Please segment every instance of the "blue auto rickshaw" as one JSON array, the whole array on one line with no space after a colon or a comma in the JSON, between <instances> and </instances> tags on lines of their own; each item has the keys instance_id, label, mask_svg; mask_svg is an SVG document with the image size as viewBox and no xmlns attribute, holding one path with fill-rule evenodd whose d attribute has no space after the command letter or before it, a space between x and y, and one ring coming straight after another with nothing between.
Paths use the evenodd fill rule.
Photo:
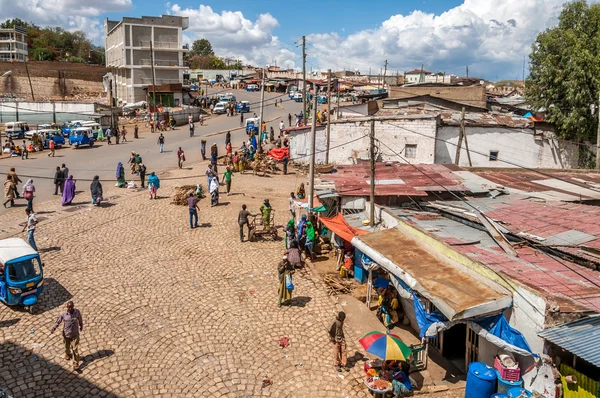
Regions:
<instances>
[{"instance_id":1,"label":"blue auto rickshaw","mask_svg":"<svg viewBox=\"0 0 600 398\"><path fill-rule=\"evenodd\" d=\"M0 301L10 306L23 306L31 313L33 313L33 307L42 291L44 282L42 263L38 253L26 242L22 239L18 238L10 238L8 239L0 240Z\"/></svg>"},{"instance_id":2,"label":"blue auto rickshaw","mask_svg":"<svg viewBox=\"0 0 600 398\"><path fill-rule=\"evenodd\" d=\"M236 104L236 110L240 113L246 113L250 112L250 101L242 101Z\"/></svg>"},{"instance_id":3,"label":"blue auto rickshaw","mask_svg":"<svg viewBox=\"0 0 600 398\"><path fill-rule=\"evenodd\" d=\"M254 134L258 134L259 132L260 125L259 118L249 118L247 119L246 120L246 131L247 135L249 135L253 132Z\"/></svg>"},{"instance_id":4,"label":"blue auto rickshaw","mask_svg":"<svg viewBox=\"0 0 600 398\"><path fill-rule=\"evenodd\" d=\"M82 145L89 145L91 148L94 144L94 136L91 128L87 127L78 127L71 131L69 138L69 145L72 145L78 148Z\"/></svg>"}]
</instances>

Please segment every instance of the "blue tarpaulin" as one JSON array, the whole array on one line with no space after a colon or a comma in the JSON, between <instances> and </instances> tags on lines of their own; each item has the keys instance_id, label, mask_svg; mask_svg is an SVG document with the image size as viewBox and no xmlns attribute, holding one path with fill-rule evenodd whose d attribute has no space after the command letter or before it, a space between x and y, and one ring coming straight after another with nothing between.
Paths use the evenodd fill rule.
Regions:
<instances>
[{"instance_id":1,"label":"blue tarpaulin","mask_svg":"<svg viewBox=\"0 0 600 398\"><path fill-rule=\"evenodd\" d=\"M475 322L492 335L493 335L514 346L525 350L532 353L531 349L523 335L517 330L511 327L503 314L500 314L495 316L484 318Z\"/></svg>"}]
</instances>

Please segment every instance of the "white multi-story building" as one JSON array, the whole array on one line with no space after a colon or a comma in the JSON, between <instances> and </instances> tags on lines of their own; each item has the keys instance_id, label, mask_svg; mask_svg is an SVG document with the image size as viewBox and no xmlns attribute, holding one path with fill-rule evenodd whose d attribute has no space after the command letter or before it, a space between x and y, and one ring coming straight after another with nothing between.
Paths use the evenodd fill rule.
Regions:
<instances>
[{"instance_id":1,"label":"white multi-story building","mask_svg":"<svg viewBox=\"0 0 600 398\"><path fill-rule=\"evenodd\" d=\"M182 83L184 67L183 60L184 54L187 50L184 46L182 40L182 31L189 27L189 17L164 15L160 17L143 16L139 18L124 17L122 21L105 20L105 32L106 66L110 68L113 76L112 92L119 104L140 102L148 99L149 103L153 105L152 90L147 90L153 83L152 62L154 58L154 76L156 87ZM159 102L171 102L162 90Z\"/></svg>"},{"instance_id":2,"label":"white multi-story building","mask_svg":"<svg viewBox=\"0 0 600 398\"><path fill-rule=\"evenodd\" d=\"M16 26L12 28L0 29L0 61L17 61L24 62L28 54L28 48L26 38L26 29Z\"/></svg>"}]
</instances>

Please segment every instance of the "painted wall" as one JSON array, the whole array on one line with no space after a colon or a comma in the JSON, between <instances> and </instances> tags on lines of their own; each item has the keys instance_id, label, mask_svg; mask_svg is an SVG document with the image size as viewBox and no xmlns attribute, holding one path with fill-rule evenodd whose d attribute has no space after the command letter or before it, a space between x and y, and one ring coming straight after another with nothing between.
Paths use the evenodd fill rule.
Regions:
<instances>
[{"instance_id":1,"label":"painted wall","mask_svg":"<svg viewBox=\"0 0 600 398\"><path fill-rule=\"evenodd\" d=\"M518 167L512 164L501 161L503 160L526 167L537 168L576 168L578 164L578 144L551 138L540 140L534 139L534 131L530 129L514 129L506 127L466 127L466 133L473 167ZM459 132L459 126L443 126L438 129L438 140L436 144L435 163L442 164L454 163ZM463 144L460 157L460 166L469 166L466 149ZM490 151L498 151L499 161L489 160Z\"/></svg>"},{"instance_id":2,"label":"painted wall","mask_svg":"<svg viewBox=\"0 0 600 398\"><path fill-rule=\"evenodd\" d=\"M94 114L95 104L91 103L61 102L4 102L0 104L0 123L4 123L12 121L21 121L26 122L32 125L55 122L61 124L66 121L73 120L86 120L91 118L87 115Z\"/></svg>"},{"instance_id":3,"label":"painted wall","mask_svg":"<svg viewBox=\"0 0 600 398\"><path fill-rule=\"evenodd\" d=\"M301 163L309 163L310 159L311 145L311 139L310 128L296 132L291 132L289 136L290 160ZM316 131L315 160L316 164L325 164L326 135L326 131L324 127L318 127Z\"/></svg>"}]
</instances>

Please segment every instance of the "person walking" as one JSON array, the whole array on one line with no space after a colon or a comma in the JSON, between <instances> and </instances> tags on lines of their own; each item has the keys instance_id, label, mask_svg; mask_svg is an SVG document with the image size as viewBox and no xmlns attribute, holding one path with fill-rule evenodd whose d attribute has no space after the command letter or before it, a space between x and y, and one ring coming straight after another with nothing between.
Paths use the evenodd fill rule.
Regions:
<instances>
[{"instance_id":1,"label":"person walking","mask_svg":"<svg viewBox=\"0 0 600 398\"><path fill-rule=\"evenodd\" d=\"M119 144L120 136L121 136L121 132L119 131L118 124L115 128L114 132L115 140L115 144Z\"/></svg>"},{"instance_id":2,"label":"person walking","mask_svg":"<svg viewBox=\"0 0 600 398\"><path fill-rule=\"evenodd\" d=\"M247 210L247 206L243 203L242 208L238 215L238 220L240 235L240 242L244 242L244 225L246 225L248 230L248 235L250 235L250 229L248 217L253 215Z\"/></svg>"},{"instance_id":3,"label":"person walking","mask_svg":"<svg viewBox=\"0 0 600 398\"><path fill-rule=\"evenodd\" d=\"M125 178L125 170L123 165L122 162L118 162L116 170L116 176L117 182L116 186L120 188L124 188L127 184Z\"/></svg>"},{"instance_id":4,"label":"person walking","mask_svg":"<svg viewBox=\"0 0 600 398\"><path fill-rule=\"evenodd\" d=\"M189 132L191 138L192 136L193 138L194 134L195 127L193 122L190 122L189 125Z\"/></svg>"},{"instance_id":5,"label":"person walking","mask_svg":"<svg viewBox=\"0 0 600 398\"><path fill-rule=\"evenodd\" d=\"M74 304L72 301L68 301L66 305L66 310L60 314L50 331L50 335L63 323L63 337L65 352L64 359L67 360L73 359L73 370L77 370L79 366L79 361L80 357L79 352L79 342L80 334L83 330L83 322L81 312L77 309L74 308Z\"/></svg>"},{"instance_id":6,"label":"person walking","mask_svg":"<svg viewBox=\"0 0 600 398\"><path fill-rule=\"evenodd\" d=\"M17 175L14 167L11 167L9 173L7 173L7 178L10 178L14 185L15 194L16 198L20 198L20 196L18 190L18 184L22 182L22 181Z\"/></svg>"},{"instance_id":7,"label":"person walking","mask_svg":"<svg viewBox=\"0 0 600 398\"><path fill-rule=\"evenodd\" d=\"M205 159L206 161L206 140L201 140L201 152L203 162Z\"/></svg>"},{"instance_id":8,"label":"person walking","mask_svg":"<svg viewBox=\"0 0 600 398\"><path fill-rule=\"evenodd\" d=\"M138 139L139 137L139 128L137 124L135 124L134 129L134 139Z\"/></svg>"},{"instance_id":9,"label":"person walking","mask_svg":"<svg viewBox=\"0 0 600 398\"><path fill-rule=\"evenodd\" d=\"M215 173L212 164L208 164L208 166L205 172L205 174L207 178L207 187L211 187L210 186L211 179L215 177Z\"/></svg>"},{"instance_id":10,"label":"person walking","mask_svg":"<svg viewBox=\"0 0 600 398\"><path fill-rule=\"evenodd\" d=\"M65 180L64 188L62 196L62 206L70 205L75 196L76 188L76 180L73 179L73 175L69 175L66 181Z\"/></svg>"},{"instance_id":11,"label":"person walking","mask_svg":"<svg viewBox=\"0 0 600 398\"><path fill-rule=\"evenodd\" d=\"M26 142L24 139L22 142L22 147L21 158L22 160L27 159L28 159L29 152L27 146Z\"/></svg>"},{"instance_id":12,"label":"person walking","mask_svg":"<svg viewBox=\"0 0 600 398\"><path fill-rule=\"evenodd\" d=\"M283 174L287 176L288 168L289 159L287 154L284 154L284 157L282 161L283 167Z\"/></svg>"},{"instance_id":13,"label":"person walking","mask_svg":"<svg viewBox=\"0 0 600 398\"><path fill-rule=\"evenodd\" d=\"M184 152L180 146L177 152L178 162L178 167L181 169L183 167L183 163L185 160L185 156Z\"/></svg>"},{"instance_id":14,"label":"person walking","mask_svg":"<svg viewBox=\"0 0 600 398\"><path fill-rule=\"evenodd\" d=\"M148 183L149 197L151 199L157 199L157 191L160 187L160 181L158 177L159 176L156 176L155 172L151 172L150 176L148 178L147 185Z\"/></svg>"},{"instance_id":15,"label":"person walking","mask_svg":"<svg viewBox=\"0 0 600 398\"><path fill-rule=\"evenodd\" d=\"M122 142L128 142L126 137L127 133L126 127L124 126L122 126L121 134L122 138Z\"/></svg>"},{"instance_id":16,"label":"person walking","mask_svg":"<svg viewBox=\"0 0 600 398\"><path fill-rule=\"evenodd\" d=\"M14 200L16 196L15 194L16 192L16 188L13 182L7 174L7 176L4 185L4 196L5 200L3 204L6 209L6 204L10 202L12 208L14 205Z\"/></svg>"},{"instance_id":17,"label":"person walking","mask_svg":"<svg viewBox=\"0 0 600 398\"><path fill-rule=\"evenodd\" d=\"M63 162L62 167L63 181L67 179L67 178L70 174L69 173L69 169Z\"/></svg>"},{"instance_id":18,"label":"person walking","mask_svg":"<svg viewBox=\"0 0 600 398\"><path fill-rule=\"evenodd\" d=\"M295 220L296 214L296 206L297 208L296 201L296 197L294 193L295 192L290 192L289 205L289 210L293 220Z\"/></svg>"},{"instance_id":19,"label":"person walking","mask_svg":"<svg viewBox=\"0 0 600 398\"><path fill-rule=\"evenodd\" d=\"M33 208L32 204L34 196L35 188L33 184L33 180L32 179L28 179L26 183L23 187L23 189L22 194L24 199L27 200L27 209L30 209L33 213Z\"/></svg>"},{"instance_id":20,"label":"person walking","mask_svg":"<svg viewBox=\"0 0 600 398\"><path fill-rule=\"evenodd\" d=\"M106 134L107 144L110 145L112 144L111 139L113 132L110 126L106 130Z\"/></svg>"},{"instance_id":21,"label":"person walking","mask_svg":"<svg viewBox=\"0 0 600 398\"><path fill-rule=\"evenodd\" d=\"M213 143L211 147L211 160L210 158L211 163L213 166L215 173L218 173L217 168L218 152L218 148L216 143Z\"/></svg>"},{"instance_id":22,"label":"person walking","mask_svg":"<svg viewBox=\"0 0 600 398\"><path fill-rule=\"evenodd\" d=\"M308 221L304 230L305 238L305 248L308 252L311 260L312 262L314 259L314 254L313 254L315 238L315 230L313 225L311 221Z\"/></svg>"},{"instance_id":23,"label":"person walking","mask_svg":"<svg viewBox=\"0 0 600 398\"><path fill-rule=\"evenodd\" d=\"M195 197L193 192L190 192L187 201L189 210L189 214L190 228L193 229L197 227L198 227L198 211L199 209L197 204L199 200Z\"/></svg>"},{"instance_id":24,"label":"person walking","mask_svg":"<svg viewBox=\"0 0 600 398\"><path fill-rule=\"evenodd\" d=\"M53 181L55 186L55 190L54 195L58 195L59 190L62 195L63 191L63 182L64 184L63 175L61 169L59 166L57 166Z\"/></svg>"},{"instance_id":25,"label":"person walking","mask_svg":"<svg viewBox=\"0 0 600 398\"><path fill-rule=\"evenodd\" d=\"M270 222L271 216L272 207L268 198L265 198L263 203L260 208L261 213L263 222L263 225L265 229L267 228Z\"/></svg>"},{"instance_id":26,"label":"person walking","mask_svg":"<svg viewBox=\"0 0 600 398\"><path fill-rule=\"evenodd\" d=\"M220 189L219 181L218 177L216 177L211 179L209 186L209 191L211 199L211 207L217 206L218 205L219 197L219 187Z\"/></svg>"},{"instance_id":27,"label":"person walking","mask_svg":"<svg viewBox=\"0 0 600 398\"><path fill-rule=\"evenodd\" d=\"M269 140L272 144L275 140L275 134L273 126L270 126L270 133Z\"/></svg>"},{"instance_id":28,"label":"person walking","mask_svg":"<svg viewBox=\"0 0 600 398\"><path fill-rule=\"evenodd\" d=\"M27 216L27 220L24 227L23 226L22 232L26 232L24 231L27 230L28 236L28 242L31 247L36 251L38 251L37 244L36 246L34 235L36 227L38 221L32 209L27 208L25 211Z\"/></svg>"},{"instance_id":29,"label":"person walking","mask_svg":"<svg viewBox=\"0 0 600 398\"><path fill-rule=\"evenodd\" d=\"M244 117L243 113L240 112L240 127L242 127L244 122Z\"/></svg>"},{"instance_id":30,"label":"person walking","mask_svg":"<svg viewBox=\"0 0 600 398\"><path fill-rule=\"evenodd\" d=\"M139 167L139 173L141 185L141 188L145 188L145 182L146 170L147 170L146 166L142 163L140 163L138 167Z\"/></svg>"},{"instance_id":31,"label":"person walking","mask_svg":"<svg viewBox=\"0 0 600 398\"><path fill-rule=\"evenodd\" d=\"M98 175L97 175L93 177L93 180L90 186L90 188L92 200L92 205L93 205L97 206L103 199L103 188Z\"/></svg>"},{"instance_id":32,"label":"person walking","mask_svg":"<svg viewBox=\"0 0 600 398\"><path fill-rule=\"evenodd\" d=\"M154 120L150 120L149 122L151 133L154 133L155 131L155 127Z\"/></svg>"},{"instance_id":33,"label":"person walking","mask_svg":"<svg viewBox=\"0 0 600 398\"><path fill-rule=\"evenodd\" d=\"M233 172L232 171L230 166L227 166L223 176L223 182L224 182L226 186L226 191L228 197L230 194L231 185Z\"/></svg>"},{"instance_id":34,"label":"person walking","mask_svg":"<svg viewBox=\"0 0 600 398\"><path fill-rule=\"evenodd\" d=\"M53 138L54 137L50 138L49 143L48 145L49 149L48 157L53 156L51 157L55 157L55 142Z\"/></svg>"},{"instance_id":35,"label":"person walking","mask_svg":"<svg viewBox=\"0 0 600 398\"><path fill-rule=\"evenodd\" d=\"M283 120L281 120L279 124L279 135L280 137L283 136L283 131L285 127Z\"/></svg>"},{"instance_id":36,"label":"person walking","mask_svg":"<svg viewBox=\"0 0 600 398\"><path fill-rule=\"evenodd\" d=\"M291 127L292 117L291 113L288 113L288 126Z\"/></svg>"},{"instance_id":37,"label":"person walking","mask_svg":"<svg viewBox=\"0 0 600 398\"><path fill-rule=\"evenodd\" d=\"M227 147L231 142L231 132L229 131L227 131L225 138L225 147Z\"/></svg>"},{"instance_id":38,"label":"person walking","mask_svg":"<svg viewBox=\"0 0 600 398\"><path fill-rule=\"evenodd\" d=\"M159 145L160 153L163 153L163 151L165 139L162 133L161 132L158 138L157 145Z\"/></svg>"},{"instance_id":39,"label":"person walking","mask_svg":"<svg viewBox=\"0 0 600 398\"><path fill-rule=\"evenodd\" d=\"M334 363L338 372L342 372L342 366L348 373L350 369L347 365L346 343L343 328L344 323L346 316L345 312L340 311L337 316L330 328L329 333L330 340L333 345Z\"/></svg>"},{"instance_id":40,"label":"person walking","mask_svg":"<svg viewBox=\"0 0 600 398\"><path fill-rule=\"evenodd\" d=\"M292 297L293 288L292 275L294 271L294 267L288 260L287 255L283 255L282 261L278 265L278 269L277 267L279 281L278 296L278 307L281 307L283 305L289 305L291 301Z\"/></svg>"}]
</instances>

